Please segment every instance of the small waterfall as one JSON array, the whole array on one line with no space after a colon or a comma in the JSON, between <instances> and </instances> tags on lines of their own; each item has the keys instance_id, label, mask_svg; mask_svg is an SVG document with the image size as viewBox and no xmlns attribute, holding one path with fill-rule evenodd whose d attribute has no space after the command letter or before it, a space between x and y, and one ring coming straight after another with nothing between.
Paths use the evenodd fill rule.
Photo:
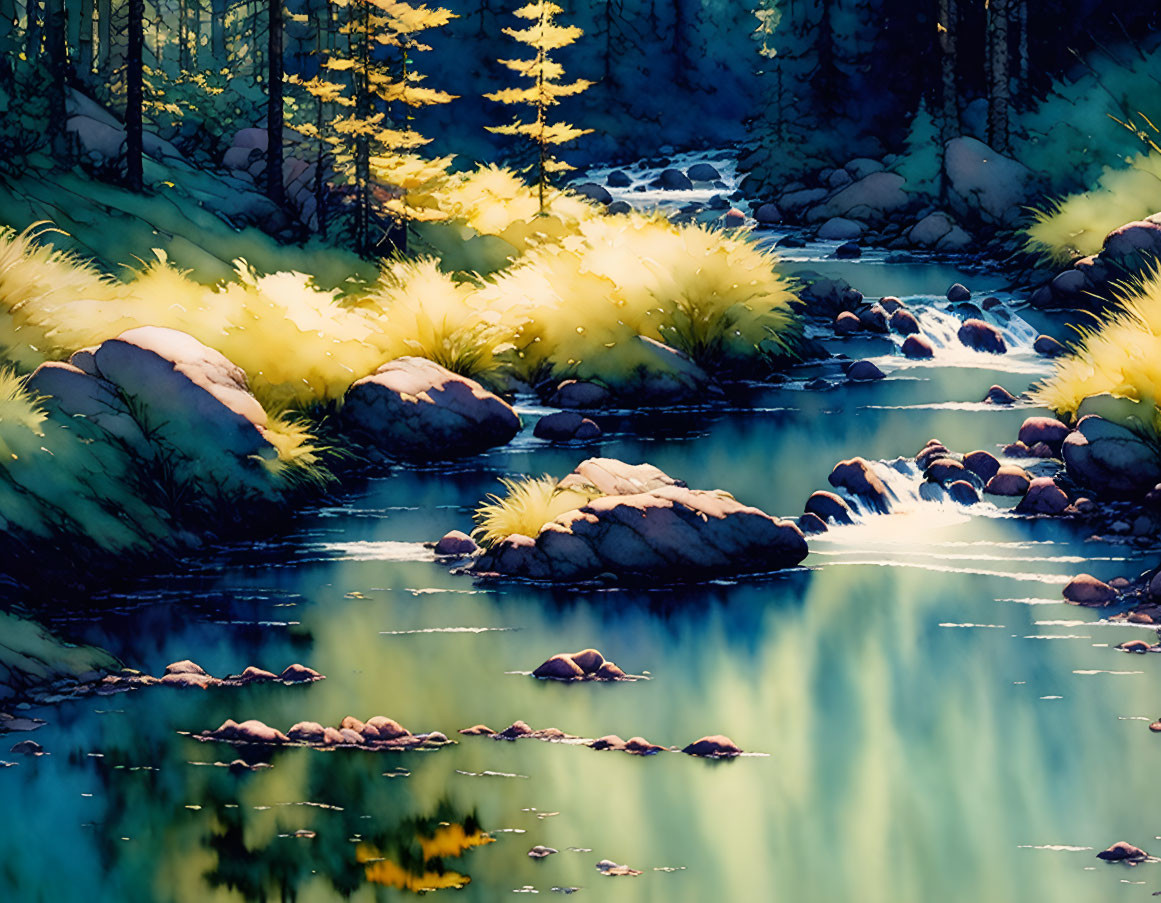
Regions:
<instances>
[{"instance_id":1,"label":"small waterfall","mask_svg":"<svg viewBox=\"0 0 1161 903\"><path fill-rule=\"evenodd\" d=\"M977 318L998 329L1008 350L1003 354L993 354L969 348L959 341L958 332L965 318L950 310L947 302L928 296L904 298L908 310L917 318L922 334L934 345L934 357L929 360L911 360L903 357L901 351L906 336L891 334L896 353L875 359L881 369L910 369L934 366L952 366L987 369L1013 373L1048 373L1051 363L1036 353L1033 346L1039 332L1015 312L1007 310L998 315L993 312L981 312Z\"/></svg>"}]
</instances>

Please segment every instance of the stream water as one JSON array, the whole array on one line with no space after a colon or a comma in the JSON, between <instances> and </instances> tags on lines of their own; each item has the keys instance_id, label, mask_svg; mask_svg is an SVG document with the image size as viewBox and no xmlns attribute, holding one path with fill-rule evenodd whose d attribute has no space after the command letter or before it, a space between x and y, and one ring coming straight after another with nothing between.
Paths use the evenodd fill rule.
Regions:
<instances>
[{"instance_id":1,"label":"stream water","mask_svg":"<svg viewBox=\"0 0 1161 903\"><path fill-rule=\"evenodd\" d=\"M449 469L394 470L304 515L286 539L235 550L197 572L151 579L129 594L56 602L54 627L156 675L170 662L190 657L217 675L301 661L328 676L313 685L182 691L161 687L33 709L50 722L34 736L51 753L0 770L0 883L11 901L396 900L405 888L471 879L456 898L485 901L579 889L586 900L978 901L1029 899L1060 903L1144 899L1158 885L1153 866L1107 866L1094 853L1117 839L1160 848L1141 770L1157 741L1145 727L1158 713L1154 656L1126 656L1112 647L1140 630L1061 603L1060 588L1072 574L1134 575L1151 562L1145 552L1089 541L1058 523L1014 518L1004 505L920 501L914 472L881 466L900 499L897 509L815 538L803 567L773 577L651 589L573 589L476 583L436 562L421 543L470 524L470 510L506 474L563 474L592 454L649 462L698 486L722 488L772 513L794 515L839 459L857 454L884 462L913 454L932 436L963 452L1008 443L1034 407L997 408L977 403L994 381L1019 393L1048 369L1029 349L1036 331L1017 315L1002 327L1014 351L1004 358L966 352L953 341L943 291L961 278L980 294L1000 281L935 265L828 261L829 246L809 245L794 264L840 273L868 294L902 295L939 345L934 362L908 363L890 338L833 341L832 349L878 361L887 380L804 392L810 369L779 387L752 387L736 403L690 414L615 413L598 417L607 434L589 447L554 447L531 437L538 408L524 406L526 430L512 445ZM560 744L467 737L435 753L275 750L260 771L231 772L235 751L181 734L254 717L284 730L300 719L335 725L345 715L388 715L415 731L454 731L481 722L499 730L517 719L590 738L614 732L675 746L721 732L755 755L718 763L670 753L643 758ZM611 685L542 683L524 674L551 654L589 646L649 680ZM440 823L483 827L496 841L470 849L449 840L440 870L423 867L419 839ZM603 876L594 865L606 858L642 871L638 877ZM561 851L539 862L526 855L538 843Z\"/></svg>"}]
</instances>

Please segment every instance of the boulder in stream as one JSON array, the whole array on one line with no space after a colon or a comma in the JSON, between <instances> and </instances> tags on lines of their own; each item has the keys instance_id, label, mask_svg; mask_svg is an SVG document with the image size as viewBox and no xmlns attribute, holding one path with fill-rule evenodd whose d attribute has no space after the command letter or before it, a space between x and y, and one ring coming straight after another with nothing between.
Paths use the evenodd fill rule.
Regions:
<instances>
[{"instance_id":1,"label":"boulder in stream","mask_svg":"<svg viewBox=\"0 0 1161 903\"><path fill-rule=\"evenodd\" d=\"M843 525L853 523L853 516L850 507L841 497L834 493L820 490L813 493L808 499L804 507L804 511L816 516L825 522L829 521Z\"/></svg>"},{"instance_id":2,"label":"boulder in stream","mask_svg":"<svg viewBox=\"0 0 1161 903\"><path fill-rule=\"evenodd\" d=\"M1078 605L1094 607L1104 607L1115 601L1118 597L1117 590L1108 584L1088 574L1080 574L1075 577L1063 588L1062 595L1067 601Z\"/></svg>"},{"instance_id":3,"label":"boulder in stream","mask_svg":"<svg viewBox=\"0 0 1161 903\"><path fill-rule=\"evenodd\" d=\"M1143 496L1161 481L1161 459L1155 450L1129 429L1095 414L1090 414L1082 418L1074 431L1067 434L1061 447L1062 456L1069 476L1077 482L1094 490L1101 495L1118 498L1131 498Z\"/></svg>"},{"instance_id":4,"label":"boulder in stream","mask_svg":"<svg viewBox=\"0 0 1161 903\"><path fill-rule=\"evenodd\" d=\"M1070 431L1068 426L1055 418L1043 416L1034 416L1026 419L1019 430L1018 439L1031 448L1038 443L1043 443L1049 448L1058 452L1062 443Z\"/></svg>"},{"instance_id":5,"label":"boulder in stream","mask_svg":"<svg viewBox=\"0 0 1161 903\"><path fill-rule=\"evenodd\" d=\"M478 544L467 534L461 531L453 530L444 535L434 546L434 551L437 556L462 557L474 554L479 548Z\"/></svg>"},{"instance_id":6,"label":"boulder in stream","mask_svg":"<svg viewBox=\"0 0 1161 903\"><path fill-rule=\"evenodd\" d=\"M520 430L520 420L511 406L473 380L450 371L433 361L418 357L402 357L382 365L374 373L355 382L347 392L340 414L343 425L352 434L390 455L408 458L450 458L472 454L509 442Z\"/></svg>"},{"instance_id":7,"label":"boulder in stream","mask_svg":"<svg viewBox=\"0 0 1161 903\"><path fill-rule=\"evenodd\" d=\"M868 461L860 456L837 463L828 479L832 486L844 489L872 506L876 510L885 514L889 509L892 495Z\"/></svg>"},{"instance_id":8,"label":"boulder in stream","mask_svg":"<svg viewBox=\"0 0 1161 903\"><path fill-rule=\"evenodd\" d=\"M990 404L1007 406L1015 403L1018 398L1001 386L997 385L993 385L986 394L983 400L984 403Z\"/></svg>"},{"instance_id":9,"label":"boulder in stream","mask_svg":"<svg viewBox=\"0 0 1161 903\"><path fill-rule=\"evenodd\" d=\"M1024 469L1013 465L999 466L996 473L986 482L985 492L992 495L1011 497L1024 496L1027 492L1031 483L1031 477Z\"/></svg>"},{"instance_id":10,"label":"boulder in stream","mask_svg":"<svg viewBox=\"0 0 1161 903\"><path fill-rule=\"evenodd\" d=\"M1097 858L1110 862L1121 862L1133 865L1147 860L1150 856L1144 850L1125 841L1119 841L1097 854Z\"/></svg>"},{"instance_id":11,"label":"boulder in stream","mask_svg":"<svg viewBox=\"0 0 1161 903\"><path fill-rule=\"evenodd\" d=\"M908 359L919 360L930 359L934 357L934 346L930 340L926 337L921 335L909 335L902 344L902 352Z\"/></svg>"},{"instance_id":12,"label":"boulder in stream","mask_svg":"<svg viewBox=\"0 0 1161 903\"><path fill-rule=\"evenodd\" d=\"M727 493L690 489L649 464L631 465L612 459L591 458L559 483L561 488L588 487L601 495L545 524L536 537L513 535L494 543L470 568L475 574L564 581L588 580L606 573L629 579L676 579L769 571L798 564L807 554L806 541L797 526L740 503Z\"/></svg>"},{"instance_id":13,"label":"boulder in stream","mask_svg":"<svg viewBox=\"0 0 1161 903\"><path fill-rule=\"evenodd\" d=\"M993 354L1006 354L1007 348L1004 338L998 329L982 320L974 318L969 318L962 323L958 330L957 336L961 344L971 349Z\"/></svg>"},{"instance_id":14,"label":"boulder in stream","mask_svg":"<svg viewBox=\"0 0 1161 903\"><path fill-rule=\"evenodd\" d=\"M706 758L734 758L742 753L741 748L729 738L723 735L709 735L701 738L687 745L681 751L689 755Z\"/></svg>"},{"instance_id":15,"label":"boulder in stream","mask_svg":"<svg viewBox=\"0 0 1161 903\"><path fill-rule=\"evenodd\" d=\"M600 427L592 420L574 411L559 411L540 417L534 428L534 437L551 441L585 441L599 438L602 434Z\"/></svg>"},{"instance_id":16,"label":"boulder in stream","mask_svg":"<svg viewBox=\"0 0 1161 903\"><path fill-rule=\"evenodd\" d=\"M1064 512L1069 503L1067 494L1049 477L1040 477L1032 480L1024 497L1015 509L1017 513L1035 515L1035 514L1058 515Z\"/></svg>"}]
</instances>

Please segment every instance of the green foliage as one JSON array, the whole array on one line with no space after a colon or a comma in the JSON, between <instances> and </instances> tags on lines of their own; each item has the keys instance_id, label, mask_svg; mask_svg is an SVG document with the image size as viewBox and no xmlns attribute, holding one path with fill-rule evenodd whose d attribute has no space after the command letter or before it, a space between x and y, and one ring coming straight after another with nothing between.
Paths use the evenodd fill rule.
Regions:
<instances>
[{"instance_id":1,"label":"green foliage","mask_svg":"<svg viewBox=\"0 0 1161 903\"><path fill-rule=\"evenodd\" d=\"M553 478L547 474L539 478L523 477L516 479L500 478L507 493L502 496L489 494L472 515L477 525L472 535L482 546L489 547L513 534L536 538L547 523L566 513L580 508L602 494L595 489L561 488Z\"/></svg>"},{"instance_id":2,"label":"green foliage","mask_svg":"<svg viewBox=\"0 0 1161 903\"><path fill-rule=\"evenodd\" d=\"M491 133L527 138L537 150L536 174L541 214L546 210L546 191L554 175L571 170L571 166L553 155L552 149L590 133L592 129L581 129L564 122L550 122L550 112L563 98L579 95L594 83L584 80L563 83L564 68L549 55L574 43L583 31L578 27L557 25L555 19L563 11L560 6L548 0L536 0L515 10L513 16L533 22L524 29L504 28L504 34L536 51L529 59L499 60L503 65L533 84L523 87L509 88L483 95L488 99L508 105L528 107L532 118L527 120L518 118L510 125L487 127Z\"/></svg>"},{"instance_id":3,"label":"green foliage","mask_svg":"<svg viewBox=\"0 0 1161 903\"><path fill-rule=\"evenodd\" d=\"M1086 57L1076 77L1059 80L1050 92L1035 108L1024 115L1021 122L1025 135L1017 141L1014 151L1016 159L1036 161L1036 168L1046 174L1052 191L1073 192L1091 187L1110 166L1117 166L1141 148L1117 121L1130 121L1143 115L1154 122L1161 122L1161 42L1152 36L1146 43L1099 50Z\"/></svg>"},{"instance_id":4,"label":"green foliage","mask_svg":"<svg viewBox=\"0 0 1161 903\"><path fill-rule=\"evenodd\" d=\"M943 163L938 125L927 107L926 100L922 100L913 118L907 135L905 151L892 168L906 179L906 187L908 191L933 197L938 196Z\"/></svg>"},{"instance_id":5,"label":"green foliage","mask_svg":"<svg viewBox=\"0 0 1161 903\"><path fill-rule=\"evenodd\" d=\"M29 168L31 157L46 146L49 123L49 99L44 87L50 76L40 61L26 61L12 52L0 61L11 68L0 76L0 172L10 176L18 176Z\"/></svg>"},{"instance_id":6,"label":"green foliage","mask_svg":"<svg viewBox=\"0 0 1161 903\"><path fill-rule=\"evenodd\" d=\"M174 134L185 125L194 124L205 139L213 143L206 149L207 155L216 161L228 147L237 128L253 126L263 122L265 114L266 93L263 85L252 78L228 68L187 72L171 75L163 69L145 66L144 74L145 94L144 113L148 126L162 135ZM285 101L291 108L287 115L293 116L294 98L289 96Z\"/></svg>"}]
</instances>

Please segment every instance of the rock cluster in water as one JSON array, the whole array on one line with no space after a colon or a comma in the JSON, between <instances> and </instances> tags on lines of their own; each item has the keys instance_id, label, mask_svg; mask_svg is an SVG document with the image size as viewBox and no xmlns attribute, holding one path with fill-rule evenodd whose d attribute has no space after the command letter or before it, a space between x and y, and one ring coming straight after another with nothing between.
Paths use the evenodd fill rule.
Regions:
<instances>
[{"instance_id":1,"label":"rock cluster in water","mask_svg":"<svg viewBox=\"0 0 1161 903\"><path fill-rule=\"evenodd\" d=\"M596 499L545 524L536 537L514 534L499 541L473 562L470 569L474 574L575 582L607 575L625 579L676 580L728 574L768 572L798 564L809 552L803 535L796 525L739 502L726 492L694 490L649 464L630 465L615 459L597 458L586 460L558 484L561 488L578 488L599 493Z\"/></svg>"},{"instance_id":2,"label":"rock cluster in water","mask_svg":"<svg viewBox=\"0 0 1161 903\"><path fill-rule=\"evenodd\" d=\"M284 733L258 720L248 720L240 723L228 718L219 728L191 735L196 739L204 741L219 741L237 745L280 746L304 746L323 749L336 748L355 748L371 750L398 750L439 748L453 742L440 732L414 734L392 719L377 715L365 722L347 715L337 727L324 726L316 722L305 721L297 723Z\"/></svg>"},{"instance_id":3,"label":"rock cluster in water","mask_svg":"<svg viewBox=\"0 0 1161 903\"><path fill-rule=\"evenodd\" d=\"M122 674L106 676L95 688L99 694L150 686L167 686L185 688L238 687L256 683L277 682L289 685L309 683L325 679L319 672L298 663L291 664L278 674L250 665L240 674L220 678L212 676L199 665L189 660L184 660L167 665L163 676L159 678L148 675Z\"/></svg>"},{"instance_id":4,"label":"rock cluster in water","mask_svg":"<svg viewBox=\"0 0 1161 903\"><path fill-rule=\"evenodd\" d=\"M491 739L512 741L526 739L531 739L549 742L568 742L586 746L597 751L616 751L639 755L651 755L662 752L679 751L695 757L710 758L732 758L742 754L742 750L729 738L721 735L713 735L700 738L679 750L675 747L667 747L652 743L641 737L633 737L627 741L616 735L611 735L589 740L570 734L556 728L533 729L523 721L517 721L504 730L495 731L482 723L462 730L458 733L468 736L485 736Z\"/></svg>"},{"instance_id":5,"label":"rock cluster in water","mask_svg":"<svg viewBox=\"0 0 1161 903\"><path fill-rule=\"evenodd\" d=\"M598 650L589 648L575 653L560 653L552 656L535 669L532 673L535 677L567 682L586 681L631 681L639 678L627 674L613 662L606 660Z\"/></svg>"}]
</instances>

